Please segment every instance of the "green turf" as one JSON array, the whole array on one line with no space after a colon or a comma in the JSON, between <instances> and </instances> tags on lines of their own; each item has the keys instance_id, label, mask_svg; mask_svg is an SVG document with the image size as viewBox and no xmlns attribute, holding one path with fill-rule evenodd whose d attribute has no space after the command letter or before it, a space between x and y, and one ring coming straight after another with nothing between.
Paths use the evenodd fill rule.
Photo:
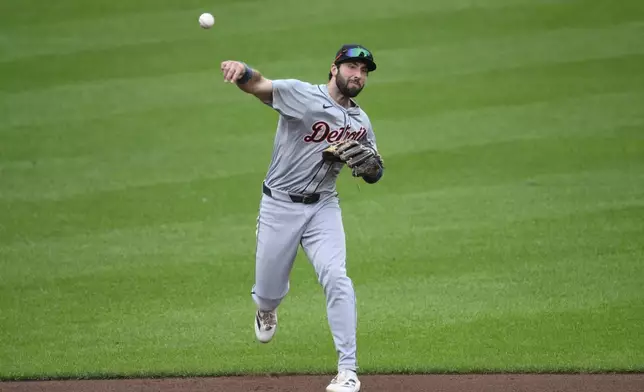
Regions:
<instances>
[{"instance_id":1,"label":"green turf","mask_svg":"<svg viewBox=\"0 0 644 392\"><path fill-rule=\"evenodd\" d=\"M277 114L221 80L219 62L226 59L243 59L273 78L296 78L324 84L332 56L342 42L360 42L374 51L378 66L359 101L370 115L387 168L384 179L373 187L342 174L339 184L348 242L349 269L359 302L359 364L363 372L564 371L644 371L644 111L644 4L640 1L419 0L409 1L218 1L214 2L142 0L134 2L63 0L52 2L7 0L0 3L0 378L77 377L275 372L331 372L337 362L326 320L324 299L308 261L300 253L293 271L291 291L280 311L280 330L269 346L254 342L253 307L249 294L254 276L254 238L260 187L271 153ZM213 30L200 30L196 19L207 10L218 18Z\"/></svg>"}]
</instances>

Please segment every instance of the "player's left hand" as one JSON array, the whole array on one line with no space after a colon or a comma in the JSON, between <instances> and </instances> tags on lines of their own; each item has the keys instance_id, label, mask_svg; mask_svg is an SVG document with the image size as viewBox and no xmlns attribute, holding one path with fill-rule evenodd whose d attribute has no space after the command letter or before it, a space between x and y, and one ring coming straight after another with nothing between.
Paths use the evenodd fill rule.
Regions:
<instances>
[{"instance_id":1,"label":"player's left hand","mask_svg":"<svg viewBox=\"0 0 644 392\"><path fill-rule=\"evenodd\" d=\"M324 150L322 154L324 159L328 161L347 163L351 168L351 164L356 162L356 160L362 160L370 154L368 150L357 141L351 139L347 140L343 140L332 144Z\"/></svg>"},{"instance_id":2,"label":"player's left hand","mask_svg":"<svg viewBox=\"0 0 644 392\"><path fill-rule=\"evenodd\" d=\"M377 153L372 149L367 147L355 140L350 140L341 141L333 144L323 151L323 156L325 160L336 162L345 162L348 167L352 168L352 173L355 177L366 175L372 176L377 174L380 169L380 165L381 159Z\"/></svg>"}]
</instances>

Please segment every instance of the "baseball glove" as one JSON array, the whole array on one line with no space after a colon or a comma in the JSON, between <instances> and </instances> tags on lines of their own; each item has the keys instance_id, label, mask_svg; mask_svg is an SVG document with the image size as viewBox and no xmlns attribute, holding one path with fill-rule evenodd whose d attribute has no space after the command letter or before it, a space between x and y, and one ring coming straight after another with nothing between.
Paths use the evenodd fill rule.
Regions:
<instances>
[{"instance_id":1,"label":"baseball glove","mask_svg":"<svg viewBox=\"0 0 644 392\"><path fill-rule=\"evenodd\" d=\"M383 165L381 157L371 148L367 147L355 140L349 139L332 144L326 149L322 153L325 160L333 162L342 162L352 169L352 175L356 177L361 176L375 176Z\"/></svg>"}]
</instances>

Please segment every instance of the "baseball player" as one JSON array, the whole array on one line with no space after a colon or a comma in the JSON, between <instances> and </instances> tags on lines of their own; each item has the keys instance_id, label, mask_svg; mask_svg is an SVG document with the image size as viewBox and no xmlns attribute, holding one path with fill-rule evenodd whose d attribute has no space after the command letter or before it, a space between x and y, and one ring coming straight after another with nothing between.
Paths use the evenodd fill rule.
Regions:
<instances>
[{"instance_id":1,"label":"baseball player","mask_svg":"<svg viewBox=\"0 0 644 392\"><path fill-rule=\"evenodd\" d=\"M269 80L258 71L239 61L223 61L221 67L225 82L235 83L242 91L253 95L279 113L271 162L263 184L256 233L256 275L251 294L257 307L254 326L257 339L264 344L274 337L277 326L277 308L289 290L289 276L300 244L313 267L326 296L328 322L338 356L338 373L327 387L327 392L356 392L360 390L360 382L357 377L356 348L356 301L351 279L347 276L345 235L336 187L336 179L345 165L350 168L353 176L360 177L369 184L375 183L382 177L384 168L383 161L377 150L375 136L369 118L354 99L364 87L369 73L377 69L373 56L364 46L351 44L342 46L331 65L328 84L312 84L295 79Z\"/></svg>"}]
</instances>

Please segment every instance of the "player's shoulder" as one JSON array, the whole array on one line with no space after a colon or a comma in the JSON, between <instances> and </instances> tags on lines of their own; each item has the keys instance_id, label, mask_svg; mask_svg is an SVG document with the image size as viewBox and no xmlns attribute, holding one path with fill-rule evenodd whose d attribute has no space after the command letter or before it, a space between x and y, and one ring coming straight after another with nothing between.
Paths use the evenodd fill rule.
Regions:
<instances>
[{"instance_id":1,"label":"player's shoulder","mask_svg":"<svg viewBox=\"0 0 644 392\"><path fill-rule=\"evenodd\" d=\"M308 82L299 79L291 78L287 78L285 79L276 79L272 81L274 88L283 89L290 89L304 91L310 91L315 90L316 86Z\"/></svg>"}]
</instances>

